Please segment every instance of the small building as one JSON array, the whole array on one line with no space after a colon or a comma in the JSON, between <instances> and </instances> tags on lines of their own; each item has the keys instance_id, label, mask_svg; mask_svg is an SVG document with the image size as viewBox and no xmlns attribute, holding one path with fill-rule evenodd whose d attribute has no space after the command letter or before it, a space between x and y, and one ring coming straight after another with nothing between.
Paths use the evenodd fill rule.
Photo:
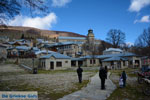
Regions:
<instances>
[{"instance_id":1,"label":"small building","mask_svg":"<svg viewBox=\"0 0 150 100\"><path fill-rule=\"evenodd\" d=\"M118 54L123 53L123 50L122 50L118 48L111 48L107 49L103 51L103 55L114 54Z\"/></svg>"},{"instance_id":2,"label":"small building","mask_svg":"<svg viewBox=\"0 0 150 100\"><path fill-rule=\"evenodd\" d=\"M110 58L109 58L102 60L103 64L103 66L107 66L109 70L110 69L118 69L127 68L128 66L128 59L121 57L112 57Z\"/></svg>"},{"instance_id":3,"label":"small building","mask_svg":"<svg viewBox=\"0 0 150 100\"><path fill-rule=\"evenodd\" d=\"M120 69L121 67L121 69L129 67L132 68L140 68L141 66L141 60L140 56L136 55L137 54L126 52L122 52L124 53L111 54L99 55L98 57L100 60L101 66L107 66L111 68L112 70L112 68L116 69Z\"/></svg>"},{"instance_id":4,"label":"small building","mask_svg":"<svg viewBox=\"0 0 150 100\"><path fill-rule=\"evenodd\" d=\"M40 57L39 62L39 68L38 66L39 69L50 70L55 70L66 69L71 67L71 57L58 53L53 53Z\"/></svg>"},{"instance_id":5,"label":"small building","mask_svg":"<svg viewBox=\"0 0 150 100\"><path fill-rule=\"evenodd\" d=\"M7 57L10 58L18 58L16 57L23 58L33 58L34 57L35 58L36 57L35 52L39 51L39 49L35 47L31 48L33 47L21 46L15 46L17 47L12 47L7 49Z\"/></svg>"}]
</instances>

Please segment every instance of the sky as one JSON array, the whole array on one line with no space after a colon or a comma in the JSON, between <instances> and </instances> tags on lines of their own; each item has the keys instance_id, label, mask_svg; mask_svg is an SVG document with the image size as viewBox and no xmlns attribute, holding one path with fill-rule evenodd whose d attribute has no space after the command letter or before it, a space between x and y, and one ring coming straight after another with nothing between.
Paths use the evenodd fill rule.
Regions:
<instances>
[{"instance_id":1,"label":"sky","mask_svg":"<svg viewBox=\"0 0 150 100\"><path fill-rule=\"evenodd\" d=\"M15 19L9 21L9 25L16 26L25 26L38 28L42 29L51 30L65 31L78 33L83 35L87 35L88 33L88 29L93 29L94 35L95 33L95 38L103 40L105 40L110 29L118 29L125 33L126 37L126 41L125 42L130 44L134 43L137 38L140 34L142 34L143 30L148 28L149 26L150 28L150 0L45 0L47 4L50 8L49 9L49 13L45 15L41 15L40 11L33 16L35 17L30 17L29 11L23 9L21 14L15 17Z\"/></svg>"}]
</instances>

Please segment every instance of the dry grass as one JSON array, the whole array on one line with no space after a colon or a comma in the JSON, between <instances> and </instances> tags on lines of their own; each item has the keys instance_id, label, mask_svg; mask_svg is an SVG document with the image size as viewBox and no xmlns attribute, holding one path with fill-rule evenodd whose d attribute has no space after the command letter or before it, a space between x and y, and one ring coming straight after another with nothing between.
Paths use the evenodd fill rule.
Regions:
<instances>
[{"instance_id":1,"label":"dry grass","mask_svg":"<svg viewBox=\"0 0 150 100\"><path fill-rule=\"evenodd\" d=\"M138 84L137 80L137 76L136 73L132 73L135 71L137 71L137 69L126 69L126 71L128 75L127 84L125 88L120 88L118 84L119 77L118 75L123 71L121 70L111 71L112 73L110 77L113 82L117 85L117 88L111 95L107 100L149 100L150 97L149 97L145 95L144 96L143 89L147 87L143 84Z\"/></svg>"}]
</instances>

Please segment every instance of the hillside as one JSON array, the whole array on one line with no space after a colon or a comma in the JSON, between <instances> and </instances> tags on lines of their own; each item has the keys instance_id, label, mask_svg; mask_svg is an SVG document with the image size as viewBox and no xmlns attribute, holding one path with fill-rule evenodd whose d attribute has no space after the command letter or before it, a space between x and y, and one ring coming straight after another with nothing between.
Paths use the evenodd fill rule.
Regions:
<instances>
[{"instance_id":1,"label":"hillside","mask_svg":"<svg viewBox=\"0 0 150 100\"><path fill-rule=\"evenodd\" d=\"M23 33L25 37L32 38L30 37L35 38L39 38L52 39L57 38L59 36L76 37L86 37L83 35L79 35L81 34L71 32L59 31L55 31L43 30L35 28L28 27L12 26L0 26L0 36L8 36L10 39L11 40L15 38L18 39L20 38Z\"/></svg>"}]
</instances>

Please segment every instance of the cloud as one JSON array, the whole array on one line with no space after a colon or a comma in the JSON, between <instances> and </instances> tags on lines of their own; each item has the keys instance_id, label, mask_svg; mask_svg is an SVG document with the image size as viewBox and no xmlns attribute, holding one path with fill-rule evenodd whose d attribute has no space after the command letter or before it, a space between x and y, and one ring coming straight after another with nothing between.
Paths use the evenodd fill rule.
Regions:
<instances>
[{"instance_id":1,"label":"cloud","mask_svg":"<svg viewBox=\"0 0 150 100\"><path fill-rule=\"evenodd\" d=\"M63 7L67 4L71 2L73 0L52 0L52 6L55 7Z\"/></svg>"},{"instance_id":2,"label":"cloud","mask_svg":"<svg viewBox=\"0 0 150 100\"><path fill-rule=\"evenodd\" d=\"M149 5L150 5L150 0L131 0L131 4L129 8L129 11L134 12L138 12L143 8Z\"/></svg>"},{"instance_id":3,"label":"cloud","mask_svg":"<svg viewBox=\"0 0 150 100\"><path fill-rule=\"evenodd\" d=\"M147 16L143 16L140 20L135 20L134 23L139 23L137 22L144 23L149 23L150 21L150 16L148 14Z\"/></svg>"},{"instance_id":4,"label":"cloud","mask_svg":"<svg viewBox=\"0 0 150 100\"><path fill-rule=\"evenodd\" d=\"M41 29L48 29L52 28L52 24L56 23L57 21L57 15L56 17L55 13L51 12L53 13L49 13L47 16L41 17L37 17L33 18L25 16L20 15L16 16L13 20L10 20L8 24L14 26L22 26L33 27Z\"/></svg>"}]
</instances>

